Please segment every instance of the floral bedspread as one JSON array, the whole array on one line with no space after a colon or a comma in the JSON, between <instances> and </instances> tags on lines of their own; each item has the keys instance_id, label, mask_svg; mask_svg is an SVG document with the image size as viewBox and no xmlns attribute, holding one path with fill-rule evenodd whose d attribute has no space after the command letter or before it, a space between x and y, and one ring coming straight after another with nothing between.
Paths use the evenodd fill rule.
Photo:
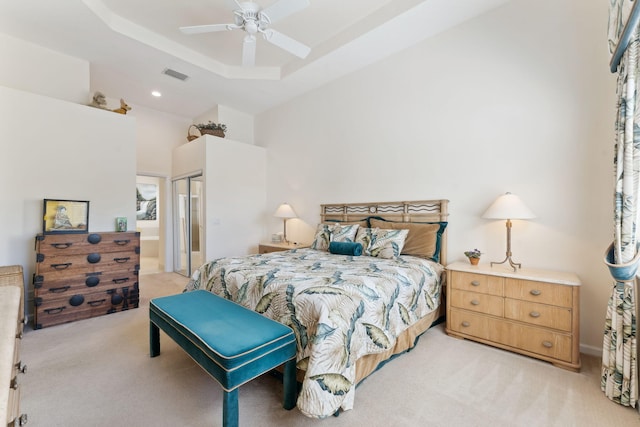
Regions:
<instances>
[{"instance_id":1,"label":"floral bedspread","mask_svg":"<svg viewBox=\"0 0 640 427\"><path fill-rule=\"evenodd\" d=\"M414 322L438 308L440 302L442 265L424 259L406 256L393 260L362 256L357 257L338 255L311 249L298 249L289 251L239 257L221 258L205 264L194 273L185 290L205 289L234 301L291 327L297 338L297 366L306 371L297 405L300 411L308 417L322 418L333 414L339 409L347 410L353 407L355 391L355 361L364 355L382 352L394 345L397 336Z\"/></svg>"}]
</instances>

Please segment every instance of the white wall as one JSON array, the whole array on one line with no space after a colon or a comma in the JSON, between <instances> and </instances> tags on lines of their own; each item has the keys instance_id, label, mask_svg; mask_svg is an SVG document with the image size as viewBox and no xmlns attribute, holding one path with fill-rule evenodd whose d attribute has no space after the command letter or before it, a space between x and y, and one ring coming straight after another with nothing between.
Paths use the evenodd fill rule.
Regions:
<instances>
[{"instance_id":1,"label":"white wall","mask_svg":"<svg viewBox=\"0 0 640 427\"><path fill-rule=\"evenodd\" d=\"M172 153L174 148L187 143L188 129L192 122L190 118L182 117L139 106L131 103L132 110L127 115L136 118L136 166L138 175L145 175L160 178L160 194L158 207L160 211L159 228L159 262L165 271L173 271L173 246L171 192L171 183ZM110 99L109 105L113 104Z\"/></svg>"},{"instance_id":2,"label":"white wall","mask_svg":"<svg viewBox=\"0 0 640 427\"><path fill-rule=\"evenodd\" d=\"M135 228L135 119L110 112L0 86L0 153L0 180L2 187L0 202L0 265L23 265L26 279L31 277L35 266L34 237L42 231L43 199L89 200L89 232L115 231L115 217L126 216L130 230Z\"/></svg>"},{"instance_id":3,"label":"white wall","mask_svg":"<svg viewBox=\"0 0 640 427\"><path fill-rule=\"evenodd\" d=\"M607 3L593 0L537 1L515 0L502 7L256 117L256 142L268 149L268 208L274 211L280 202L289 201L301 218L288 223L288 233L291 240L308 241L319 218L319 203L445 198L450 199L449 260L463 259L462 251L477 247L486 253L481 262L502 261L505 253L505 222L481 219L482 213L496 197L507 190L519 195L538 216L534 221L514 221L512 248L515 260L526 266L577 272L582 281L581 317L583 350L596 353L601 348L604 317L611 281L601 259L612 235L612 171L615 77L609 73L606 41ZM267 233L280 231L283 224L272 217Z\"/></svg>"},{"instance_id":4,"label":"white wall","mask_svg":"<svg viewBox=\"0 0 640 427\"><path fill-rule=\"evenodd\" d=\"M28 42L0 33L0 58L2 58L2 65L0 69L0 85L11 87L22 90L72 102L86 104L90 102L89 91L89 62L68 56Z\"/></svg>"},{"instance_id":5,"label":"white wall","mask_svg":"<svg viewBox=\"0 0 640 427\"><path fill-rule=\"evenodd\" d=\"M259 236L264 235L266 192L266 152L264 148L241 142L205 135L188 144L179 147L174 150L173 176L178 177L202 172L204 184L205 203L204 210L206 240L205 260L208 261L219 257L243 255L257 252Z\"/></svg>"}]
</instances>

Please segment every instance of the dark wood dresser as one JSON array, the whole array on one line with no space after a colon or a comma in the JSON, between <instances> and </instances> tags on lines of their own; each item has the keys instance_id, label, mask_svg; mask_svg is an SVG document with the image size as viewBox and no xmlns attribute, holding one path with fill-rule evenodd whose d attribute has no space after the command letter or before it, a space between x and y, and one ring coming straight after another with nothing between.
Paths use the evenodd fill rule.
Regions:
<instances>
[{"instance_id":1,"label":"dark wood dresser","mask_svg":"<svg viewBox=\"0 0 640 427\"><path fill-rule=\"evenodd\" d=\"M36 271L33 278L35 315L34 328L39 329L45 327L136 308L139 304L138 276L139 272L140 236L138 232L101 232L85 234L41 234L36 237Z\"/></svg>"}]
</instances>

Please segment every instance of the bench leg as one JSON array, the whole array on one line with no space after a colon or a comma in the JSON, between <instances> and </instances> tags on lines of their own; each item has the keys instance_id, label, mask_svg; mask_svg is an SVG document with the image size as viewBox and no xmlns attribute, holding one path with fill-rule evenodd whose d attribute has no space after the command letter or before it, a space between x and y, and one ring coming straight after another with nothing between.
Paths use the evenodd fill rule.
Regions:
<instances>
[{"instance_id":1,"label":"bench leg","mask_svg":"<svg viewBox=\"0 0 640 427\"><path fill-rule=\"evenodd\" d=\"M150 357L154 357L160 355L160 337L159 330L158 326L151 322L150 323Z\"/></svg>"},{"instance_id":2,"label":"bench leg","mask_svg":"<svg viewBox=\"0 0 640 427\"><path fill-rule=\"evenodd\" d=\"M223 427L238 427L239 420L238 415L239 408L238 407L238 396L239 388L237 388L232 391L226 392L228 391L223 391Z\"/></svg>"},{"instance_id":3,"label":"bench leg","mask_svg":"<svg viewBox=\"0 0 640 427\"><path fill-rule=\"evenodd\" d=\"M293 409L296 405L297 395L296 363L296 358L293 358L284 364L283 370L284 370L283 376L284 394L284 403L283 405L284 409L289 410Z\"/></svg>"}]
</instances>

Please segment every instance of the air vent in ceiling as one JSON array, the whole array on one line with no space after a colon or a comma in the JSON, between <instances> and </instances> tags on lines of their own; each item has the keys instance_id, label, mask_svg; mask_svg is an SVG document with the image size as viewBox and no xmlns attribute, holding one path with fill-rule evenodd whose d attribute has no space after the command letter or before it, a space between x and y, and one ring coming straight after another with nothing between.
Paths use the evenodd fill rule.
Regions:
<instances>
[{"instance_id":1,"label":"air vent in ceiling","mask_svg":"<svg viewBox=\"0 0 640 427\"><path fill-rule=\"evenodd\" d=\"M190 77L186 75L175 70L169 68L165 68L162 73L164 74L180 80L183 81L187 80Z\"/></svg>"}]
</instances>

